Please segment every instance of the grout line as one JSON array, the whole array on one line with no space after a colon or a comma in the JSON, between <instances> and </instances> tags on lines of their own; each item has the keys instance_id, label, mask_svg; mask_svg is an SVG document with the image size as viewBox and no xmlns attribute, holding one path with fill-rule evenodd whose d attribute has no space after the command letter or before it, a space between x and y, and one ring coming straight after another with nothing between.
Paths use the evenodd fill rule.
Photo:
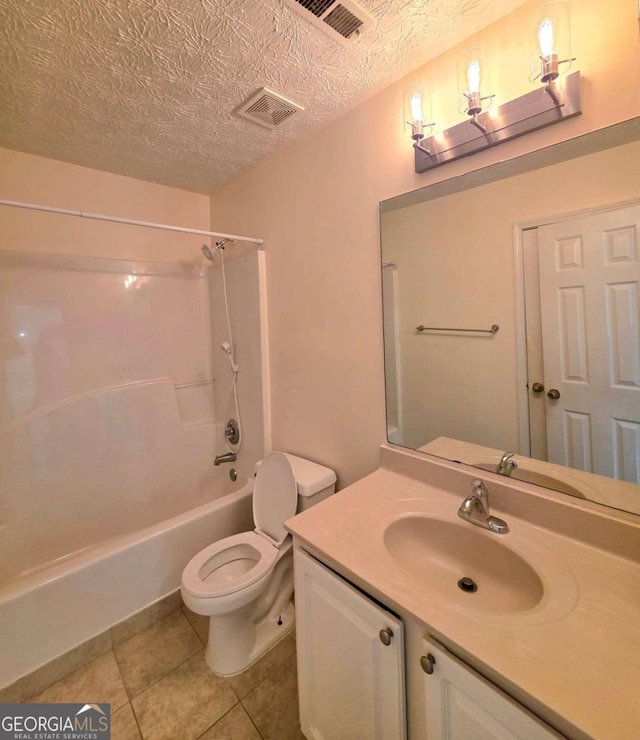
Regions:
<instances>
[{"instance_id":1,"label":"grout line","mask_svg":"<svg viewBox=\"0 0 640 740\"><path fill-rule=\"evenodd\" d=\"M207 727L201 734L197 736L196 740L202 737L213 728L220 722L232 711L240 704L239 700L231 707L212 724Z\"/></svg>"},{"instance_id":2,"label":"grout line","mask_svg":"<svg viewBox=\"0 0 640 740\"><path fill-rule=\"evenodd\" d=\"M88 658L84 657L83 660L61 674L45 685L25 695L20 691L17 698L12 699L17 703L28 703L36 696L42 693L58 683L68 678L73 674L85 668L109 652L113 650L111 628L108 628L97 635L89 639L42 665L8 685L0 689L0 695L9 689L14 687L22 682L26 683L33 679L36 675L46 670L48 666L58 661L62 664L67 657L77 651L83 649L88 650L88 645L93 642L97 643L103 635L108 635L108 640L109 646L100 652Z\"/></svg>"},{"instance_id":3,"label":"grout line","mask_svg":"<svg viewBox=\"0 0 640 740\"><path fill-rule=\"evenodd\" d=\"M223 680L225 681L225 685L227 685L231 690L233 694L237 699L237 700L239 704L242 700L238 693L233 686L229 679L225 677Z\"/></svg>"},{"instance_id":4,"label":"grout line","mask_svg":"<svg viewBox=\"0 0 640 740\"><path fill-rule=\"evenodd\" d=\"M201 649L188 658L177 665L167 673L151 684L143 691L138 694L133 698L138 698L140 697L154 686L190 660L205 650ZM203 734L196 737L199 738L204 734L227 714L234 708L241 703L231 686L232 694L236 697L236 701L230 709L215 722L204 730ZM128 702L131 706L138 729L142 740L147 740L144 735L136 714L132 699Z\"/></svg>"},{"instance_id":5,"label":"grout line","mask_svg":"<svg viewBox=\"0 0 640 740\"><path fill-rule=\"evenodd\" d=\"M138 720L135 710L131 701L129 701L128 704L134 717L134 721L137 727L139 735L142 740L144 740L144 738L141 727Z\"/></svg>"},{"instance_id":6,"label":"grout line","mask_svg":"<svg viewBox=\"0 0 640 740\"><path fill-rule=\"evenodd\" d=\"M0 688L0 696L9 689L14 687L21 683L33 682L34 677L56 662L62 663L74 653L83 650L89 651L88 646L92 643L97 644L100 639L105 636L108 646L88 659L84 659L61 673L48 683L29 693L18 691L14 700L20 703L27 703L35 696L45 691L55 684L67 678L74 673L85 668L96 660L109 652L115 652L115 649L137 635L153 626L158 622L180 610L196 633L201 644L206 647L199 635L184 612L182 599L180 597L178 606L170 612L156 619L141 629L135 632L124 640L119 640L116 645L113 636L114 628L136 617L136 615L148 610L164 601L171 599L174 593L178 593L178 588L165 597L149 605L138 612L112 625L101 632L33 670L4 687Z\"/></svg>"},{"instance_id":7,"label":"grout line","mask_svg":"<svg viewBox=\"0 0 640 740\"><path fill-rule=\"evenodd\" d=\"M264 740L264 737L249 711L244 705L241 700L239 703L240 703L245 713L249 718L251 722L256 730L261 740Z\"/></svg>"},{"instance_id":8,"label":"grout line","mask_svg":"<svg viewBox=\"0 0 640 740\"><path fill-rule=\"evenodd\" d=\"M118 670L118 674L126 693L128 699L130 704L132 701L132 697L129 688L126 683L123 676L121 667L116 653L114 649L111 649L114 655L114 659Z\"/></svg>"},{"instance_id":9,"label":"grout line","mask_svg":"<svg viewBox=\"0 0 640 740\"><path fill-rule=\"evenodd\" d=\"M142 740L145 740L140 723L134 708L132 702L130 702L131 709L134 717L134 720L138 729L139 735Z\"/></svg>"},{"instance_id":10,"label":"grout line","mask_svg":"<svg viewBox=\"0 0 640 740\"><path fill-rule=\"evenodd\" d=\"M191 628L196 635L197 638L204 648L206 649L206 645L201 638L199 634L192 623L182 607L181 605L180 610L183 617L184 617Z\"/></svg>"},{"instance_id":11,"label":"grout line","mask_svg":"<svg viewBox=\"0 0 640 740\"><path fill-rule=\"evenodd\" d=\"M205 650L199 649L194 653L181 662L175 666L170 670L152 683L148 686L142 691L134 696L130 698L131 704L133 700L140 697L150 689L158 683L167 677L187 662ZM127 690L127 694L129 694L125 683L125 689Z\"/></svg>"},{"instance_id":12,"label":"grout line","mask_svg":"<svg viewBox=\"0 0 640 740\"><path fill-rule=\"evenodd\" d=\"M130 701L142 695L149 689L174 671L196 655L203 651L203 648L201 648L173 667L139 693L134 696L131 694L126 682L125 682L115 649L112 649L121 680L124 686L127 695ZM194 632L193 628L184 614L181 612L182 617L184 618ZM163 620L159 620L145 629L149 629ZM145 631L144 629L143 631L132 636L129 640L135 637ZM202 643L196 632L196 636L200 644ZM165 617L167 618L176 613L173 612Z\"/></svg>"},{"instance_id":13,"label":"grout line","mask_svg":"<svg viewBox=\"0 0 640 740\"><path fill-rule=\"evenodd\" d=\"M281 669L287 661L288 661L292 658L296 658L296 669L297 667L297 655L296 651L297 649L294 645L294 650L292 654L287 656L272 666L272 670L269 671L265 677L251 688L244 697L240 698L241 703L245 699L272 677L272 671L276 669ZM289 637L287 636L286 635L281 642ZM264 654L267 655L270 651ZM273 651L273 648L269 649Z\"/></svg>"},{"instance_id":14,"label":"grout line","mask_svg":"<svg viewBox=\"0 0 640 740\"><path fill-rule=\"evenodd\" d=\"M137 615L135 614L128 618L117 623L110 628L109 627L112 649L114 650L120 647L134 638L155 626L162 621L176 614L177 611L181 611L181 606L178 606L177 608L155 619L151 622L133 632L124 639L120 639L117 644L114 643L113 638L113 631L116 627L132 620Z\"/></svg>"},{"instance_id":15,"label":"grout line","mask_svg":"<svg viewBox=\"0 0 640 740\"><path fill-rule=\"evenodd\" d=\"M133 697L124 679L121 667L117 657L116 650L113 646L90 661L79 666L71 673L84 668L111 651L117 670L119 679L125 691L128 701L112 713L112 716L128 705L132 712L140 737L145 740L143 732L133 704L134 700L142 696L158 683L166 678L190 660L204 652L205 648L196 629L187 616L182 607L166 615L162 619L169 617L179 610L198 639L202 647L169 670ZM239 705L247 716L254 727L259 737L264 740L264 736L247 708L229 680L224 678L225 683L231 690L232 695L236 698L235 704L211 725L205 729L203 733L197 737L201 737L219 722L230 712ZM250 695L270 677L268 675L248 692L244 699ZM295 656L295 646L293 655L289 655L273 667L278 668ZM118 647L146 630L142 630L121 643L117 647ZM144 629L149 629L162 620L161 618ZM277 644L287 639L290 634L286 634ZM54 684L63 679L58 679L51 684Z\"/></svg>"}]
</instances>

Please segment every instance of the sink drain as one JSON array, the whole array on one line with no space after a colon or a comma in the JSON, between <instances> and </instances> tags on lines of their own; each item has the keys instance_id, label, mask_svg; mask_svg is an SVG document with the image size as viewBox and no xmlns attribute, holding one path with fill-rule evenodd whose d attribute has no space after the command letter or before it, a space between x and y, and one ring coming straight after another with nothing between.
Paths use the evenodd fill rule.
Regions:
<instances>
[{"instance_id":1,"label":"sink drain","mask_svg":"<svg viewBox=\"0 0 640 740\"><path fill-rule=\"evenodd\" d=\"M468 593L473 593L477 591L478 587L476 583L469 577L462 577L458 582L458 587L462 590Z\"/></svg>"}]
</instances>

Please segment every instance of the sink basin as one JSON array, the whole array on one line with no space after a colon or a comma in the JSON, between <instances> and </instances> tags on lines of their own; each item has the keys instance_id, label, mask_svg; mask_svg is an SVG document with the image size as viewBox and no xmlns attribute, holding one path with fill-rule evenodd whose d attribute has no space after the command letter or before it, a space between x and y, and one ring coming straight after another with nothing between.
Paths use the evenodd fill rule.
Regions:
<instances>
[{"instance_id":1,"label":"sink basin","mask_svg":"<svg viewBox=\"0 0 640 740\"><path fill-rule=\"evenodd\" d=\"M500 539L501 535L488 532L468 523L425 515L413 514L392 521L384 531L384 543L388 552L400 567L423 583L425 588L437 589L465 609L505 615L533 610L543 600L545 590L542 579L529 563ZM466 591L457 583L461 578L471 579L478 586L476 591Z\"/></svg>"}]
</instances>

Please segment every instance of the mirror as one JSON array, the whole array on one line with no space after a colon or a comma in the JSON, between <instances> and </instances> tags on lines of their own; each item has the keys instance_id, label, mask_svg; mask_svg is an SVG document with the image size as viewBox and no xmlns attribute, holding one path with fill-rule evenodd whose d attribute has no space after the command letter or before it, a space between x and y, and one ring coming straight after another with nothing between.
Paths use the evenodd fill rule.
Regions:
<instances>
[{"instance_id":1,"label":"mirror","mask_svg":"<svg viewBox=\"0 0 640 740\"><path fill-rule=\"evenodd\" d=\"M550 488L565 494L640 514L640 170L629 163L640 161L640 118L632 120L382 202L381 207L382 271L388 441Z\"/></svg>"}]
</instances>

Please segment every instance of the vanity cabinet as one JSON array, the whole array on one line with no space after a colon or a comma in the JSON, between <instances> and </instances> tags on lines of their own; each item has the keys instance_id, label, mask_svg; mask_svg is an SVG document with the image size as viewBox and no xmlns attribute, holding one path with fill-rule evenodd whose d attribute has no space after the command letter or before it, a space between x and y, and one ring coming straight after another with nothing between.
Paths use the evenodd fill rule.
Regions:
<instances>
[{"instance_id":1,"label":"vanity cabinet","mask_svg":"<svg viewBox=\"0 0 640 740\"><path fill-rule=\"evenodd\" d=\"M426 732L428 740L504 740L508 739L549 740L561 738L556 732L479 674L436 643L429 640L423 640L424 652L420 660L424 673L424 692L426 719Z\"/></svg>"},{"instance_id":2,"label":"vanity cabinet","mask_svg":"<svg viewBox=\"0 0 640 740\"><path fill-rule=\"evenodd\" d=\"M294 554L299 697L301 728L308 740L335 740L342 739L401 740L406 737L403 625L400 619L369 598L342 578L297 547Z\"/></svg>"},{"instance_id":3,"label":"vanity cabinet","mask_svg":"<svg viewBox=\"0 0 640 740\"><path fill-rule=\"evenodd\" d=\"M455 740L556 740L563 737L433 639L424 637L424 629L410 619L405 626L400 618L299 547L294 548L294 558L299 700L301 727L307 740L398 740Z\"/></svg>"}]
</instances>

